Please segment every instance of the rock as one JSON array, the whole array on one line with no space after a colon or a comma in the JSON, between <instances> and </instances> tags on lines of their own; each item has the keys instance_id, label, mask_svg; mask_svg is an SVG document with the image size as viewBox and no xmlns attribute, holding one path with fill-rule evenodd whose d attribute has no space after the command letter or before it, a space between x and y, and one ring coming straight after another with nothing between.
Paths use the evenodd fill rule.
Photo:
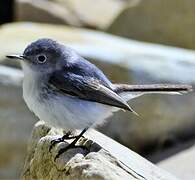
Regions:
<instances>
[{"instance_id":1,"label":"rock","mask_svg":"<svg viewBox=\"0 0 195 180\"><path fill-rule=\"evenodd\" d=\"M30 135L31 130L33 126L36 121L35 117L29 111L25 105L22 96L22 91L21 84L23 76L23 73L19 70L7 67L0 66L0 94L1 92L0 99L0 148L0 179L15 179L19 177L25 156L27 141Z\"/></svg>"},{"instance_id":2,"label":"rock","mask_svg":"<svg viewBox=\"0 0 195 180\"><path fill-rule=\"evenodd\" d=\"M125 76L129 76L127 80L139 81L144 79L148 81L165 81L193 83L195 82L193 77L195 74L194 68L195 64L194 60L195 56L195 52L191 50L187 50L179 48L169 47L158 45L145 43L126 39L96 31L69 27L60 25L53 25L33 23L13 23L11 24L3 25L0 30L1 36L0 41L0 59L5 61L5 55L12 53L22 53L25 47L31 42L44 37L52 38L73 48L82 55L90 59L99 61L110 64L113 64L128 70ZM107 74L112 75L111 70Z\"/></svg>"},{"instance_id":3,"label":"rock","mask_svg":"<svg viewBox=\"0 0 195 180\"><path fill-rule=\"evenodd\" d=\"M50 129L49 127L45 126L43 122L38 122L35 126L29 144L28 153L26 161L22 175L22 180L31 179L82 179L80 180L89 179L107 179L111 180L124 179L155 179L153 180L162 179L176 179L175 177L164 171L159 169L148 161L114 141L100 133L96 131L92 130L92 132L87 134L87 138L91 137L93 139L97 140L102 144L108 144L102 148L102 147L95 142L88 140L84 138L83 143L81 140L80 144L87 146L90 150L90 152L79 148L74 149L70 149L64 153L55 161L54 159L60 148L67 146L69 142L61 143L58 144L53 148L50 154L49 149L52 140L62 135L62 130ZM118 157L112 155L112 151L116 153L118 150ZM129 159L131 164L125 164ZM105 150L108 146L111 151ZM112 150L115 146L117 149ZM123 159L125 156L125 162ZM85 143L89 142L88 145Z\"/></svg>"},{"instance_id":4,"label":"rock","mask_svg":"<svg viewBox=\"0 0 195 180\"><path fill-rule=\"evenodd\" d=\"M18 21L28 21L41 22L59 24L66 24L76 26L82 26L83 24L74 13L71 12L67 7L53 1L29 0L16 0L15 7L15 19Z\"/></svg>"},{"instance_id":5,"label":"rock","mask_svg":"<svg viewBox=\"0 0 195 180\"><path fill-rule=\"evenodd\" d=\"M193 7L195 6L195 1L191 0L171 0L173 1L165 0L146 0L148 1L142 0L138 0L136 4L133 6L128 7L122 11L112 24L108 27L107 32L118 35L138 40L159 43L187 48L195 49L195 35L193 30L191 30L195 28L195 22L194 20L195 12Z\"/></svg>"},{"instance_id":6,"label":"rock","mask_svg":"<svg viewBox=\"0 0 195 180\"><path fill-rule=\"evenodd\" d=\"M195 174L195 169L194 165L195 159L195 150L194 141L193 144L190 148L186 149L183 151L174 155L171 157L158 163L158 166L161 168L168 170L176 175L181 179L194 180Z\"/></svg>"},{"instance_id":7,"label":"rock","mask_svg":"<svg viewBox=\"0 0 195 180\"><path fill-rule=\"evenodd\" d=\"M116 16L124 9L127 2L118 0L100 0L96 2L95 7L93 1L89 0L84 0L80 1L76 0L69 0L63 1L59 0L51 1L45 0L47 1L33 0L17 0L15 9L16 15L16 20L21 21L26 21L43 22L59 24L66 24L74 26L81 26L102 29L104 29L108 27ZM133 1L135 0L128 0Z\"/></svg>"},{"instance_id":8,"label":"rock","mask_svg":"<svg viewBox=\"0 0 195 180\"><path fill-rule=\"evenodd\" d=\"M94 7L94 1L88 0L84 0L80 1L76 0L67 0L65 3L67 7L69 7L85 25L85 26L90 27L98 28L99 29L103 29L107 28L118 14L124 9L127 2L119 0L97 0Z\"/></svg>"}]
</instances>

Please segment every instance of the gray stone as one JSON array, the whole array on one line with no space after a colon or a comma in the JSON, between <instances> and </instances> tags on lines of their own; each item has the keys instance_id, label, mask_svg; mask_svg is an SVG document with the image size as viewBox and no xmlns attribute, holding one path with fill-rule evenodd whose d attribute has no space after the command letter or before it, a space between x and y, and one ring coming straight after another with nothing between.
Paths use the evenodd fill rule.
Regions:
<instances>
[{"instance_id":1,"label":"gray stone","mask_svg":"<svg viewBox=\"0 0 195 180\"><path fill-rule=\"evenodd\" d=\"M81 26L94 28L99 29L106 29L111 23L118 14L124 9L127 2L118 0L100 0L96 1L94 7L94 1L88 0L84 0L80 1L76 0L65 0L67 1L57 0L52 1L46 0L45 1L39 0L16 0L15 12L16 20L21 21L27 21L42 22L58 24L66 24L74 26ZM133 2L135 0L128 0Z\"/></svg>"},{"instance_id":2,"label":"gray stone","mask_svg":"<svg viewBox=\"0 0 195 180\"><path fill-rule=\"evenodd\" d=\"M25 47L31 42L44 37L52 38L73 48L82 55L91 59L119 66L129 70L128 75L134 81L146 80L151 81L165 81L193 83L195 82L194 76L195 74L194 68L195 64L194 60L195 56L195 52L191 50L187 50L179 48L169 47L130 40L107 34L101 32L58 25L51 25L35 23L11 23L13 24L2 25L0 31L1 35L0 40L0 59L5 61L5 55L12 53L22 53Z\"/></svg>"},{"instance_id":3,"label":"gray stone","mask_svg":"<svg viewBox=\"0 0 195 180\"><path fill-rule=\"evenodd\" d=\"M74 13L73 13L65 6L61 5L61 3L58 3L54 1L30 0L16 0L14 8L15 8L15 19L18 21L26 21L41 22L57 24L66 24L76 26L82 26L83 24Z\"/></svg>"},{"instance_id":4,"label":"gray stone","mask_svg":"<svg viewBox=\"0 0 195 180\"><path fill-rule=\"evenodd\" d=\"M138 0L134 6L127 7L115 20L107 30L107 32L126 37L138 40L151 42L182 47L187 48L195 49L195 35L193 30L195 27L195 23L194 19L195 13L194 8L195 4L195 0Z\"/></svg>"},{"instance_id":5,"label":"gray stone","mask_svg":"<svg viewBox=\"0 0 195 180\"><path fill-rule=\"evenodd\" d=\"M180 179L193 180L195 179L195 168L194 164L195 160L195 147L194 145L189 148L181 152L174 155L167 159L162 161L159 163L158 164L159 167L165 169L165 170L169 170L169 172L173 173L179 177Z\"/></svg>"},{"instance_id":6,"label":"gray stone","mask_svg":"<svg viewBox=\"0 0 195 180\"><path fill-rule=\"evenodd\" d=\"M49 148L53 139L62 136L62 130L51 129L51 131L49 127L45 126L43 122L38 122L35 126L32 135L31 139L29 143L28 153L26 161L22 175L22 179L26 180L27 179L79 179L83 180L86 179L93 180L91 179L113 180L122 179L126 180L135 179L152 179L156 180L163 179L169 179L176 180L176 178L168 173L158 168L157 167L130 150L129 150L111 139L98 132L93 130L87 134L87 138L91 137L89 138L96 140L102 144L107 144L107 146L104 145L103 148L95 142L91 141L87 144L88 140L84 138L79 144L87 146L90 152L79 148L70 149L61 155L58 159L54 160L54 159L60 148L67 146L69 142L59 143L49 153ZM111 154L113 151L115 155L118 151L118 157ZM126 164L129 160L130 164ZM106 150L107 147L110 151Z\"/></svg>"},{"instance_id":7,"label":"gray stone","mask_svg":"<svg viewBox=\"0 0 195 180\"><path fill-rule=\"evenodd\" d=\"M85 25L85 26L90 27L92 27L100 29L106 29L111 23L114 19L125 7L125 6L127 3L126 1L116 0L99 0L95 2L95 6L94 3L94 1L88 0L84 0L80 1L76 0L66 0L65 2L66 6L70 8Z\"/></svg>"},{"instance_id":8,"label":"gray stone","mask_svg":"<svg viewBox=\"0 0 195 180\"><path fill-rule=\"evenodd\" d=\"M22 91L21 84L23 76L23 73L19 70L7 67L0 66L0 94L1 92L0 99L0 148L0 179L14 179L19 177L25 156L27 141L30 135L32 127L36 121L35 117L29 111L23 101L22 96Z\"/></svg>"}]
</instances>

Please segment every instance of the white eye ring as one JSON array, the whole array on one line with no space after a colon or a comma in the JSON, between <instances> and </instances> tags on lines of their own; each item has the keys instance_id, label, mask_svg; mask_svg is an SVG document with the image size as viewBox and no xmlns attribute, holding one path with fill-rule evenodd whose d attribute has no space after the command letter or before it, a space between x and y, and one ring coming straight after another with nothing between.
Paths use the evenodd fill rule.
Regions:
<instances>
[{"instance_id":1,"label":"white eye ring","mask_svg":"<svg viewBox=\"0 0 195 180\"><path fill-rule=\"evenodd\" d=\"M40 63L45 63L47 59L47 57L43 54L37 56L37 61Z\"/></svg>"}]
</instances>

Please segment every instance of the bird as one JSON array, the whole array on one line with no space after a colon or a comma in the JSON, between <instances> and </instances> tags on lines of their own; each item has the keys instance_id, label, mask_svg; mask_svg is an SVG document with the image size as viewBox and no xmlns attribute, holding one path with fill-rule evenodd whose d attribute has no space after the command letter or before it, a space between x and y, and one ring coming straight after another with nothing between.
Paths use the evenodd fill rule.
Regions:
<instances>
[{"instance_id":1,"label":"bird","mask_svg":"<svg viewBox=\"0 0 195 180\"><path fill-rule=\"evenodd\" d=\"M183 84L158 84L140 85L118 84L112 83L106 75L96 66L81 56L74 50L54 40L47 38L43 38L35 41L28 45L22 54L18 55L7 55L8 58L21 60L21 63L24 74L23 85L23 98L29 109L41 120L53 127L62 128L67 132L63 137L53 140L51 147L52 147L57 143L65 140L74 138L74 140L68 147L61 149L56 157L57 158L69 148L75 148L77 140L90 128L100 125L115 112L121 109L127 111L137 114L129 105L128 101L143 94L154 93L177 94L181 94L192 91L192 86ZM77 136L71 136L70 133L78 129L83 131Z\"/></svg>"}]
</instances>

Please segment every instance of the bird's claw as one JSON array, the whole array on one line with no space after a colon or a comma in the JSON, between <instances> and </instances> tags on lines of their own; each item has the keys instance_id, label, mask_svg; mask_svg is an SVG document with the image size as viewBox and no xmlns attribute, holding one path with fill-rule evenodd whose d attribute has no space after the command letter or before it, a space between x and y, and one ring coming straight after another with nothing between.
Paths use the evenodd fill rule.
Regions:
<instances>
[{"instance_id":1,"label":"bird's claw","mask_svg":"<svg viewBox=\"0 0 195 180\"><path fill-rule=\"evenodd\" d=\"M83 137L84 138L83 134L82 136L77 135L79 136L73 136L71 132L72 131L69 131L61 137L53 140L52 139L51 144L49 148L49 152L51 152L52 149L57 143L64 142L64 140L76 139L76 138L80 139L78 138Z\"/></svg>"},{"instance_id":2,"label":"bird's claw","mask_svg":"<svg viewBox=\"0 0 195 180\"><path fill-rule=\"evenodd\" d=\"M75 136L71 136L71 131L69 131L61 137L53 140L52 139L51 144L49 148L49 152L51 152L51 150L57 143L64 142L64 140L69 139L73 139L77 137Z\"/></svg>"},{"instance_id":3,"label":"bird's claw","mask_svg":"<svg viewBox=\"0 0 195 180\"><path fill-rule=\"evenodd\" d=\"M69 149L76 148L81 148L89 150L86 146L80 145L75 146L77 145L75 145L81 137L85 137L82 135L86 132L87 128L86 128L77 136L73 136L69 137L70 135L70 134L69 132L68 139L74 139L69 145L64 148L60 149L54 160L55 160L63 153ZM66 139L67 139L67 135L66 134L61 138Z\"/></svg>"},{"instance_id":4,"label":"bird's claw","mask_svg":"<svg viewBox=\"0 0 195 180\"><path fill-rule=\"evenodd\" d=\"M65 141L64 140L61 136L60 138L52 140L49 148L49 152L51 152L52 148L58 143Z\"/></svg>"}]
</instances>

